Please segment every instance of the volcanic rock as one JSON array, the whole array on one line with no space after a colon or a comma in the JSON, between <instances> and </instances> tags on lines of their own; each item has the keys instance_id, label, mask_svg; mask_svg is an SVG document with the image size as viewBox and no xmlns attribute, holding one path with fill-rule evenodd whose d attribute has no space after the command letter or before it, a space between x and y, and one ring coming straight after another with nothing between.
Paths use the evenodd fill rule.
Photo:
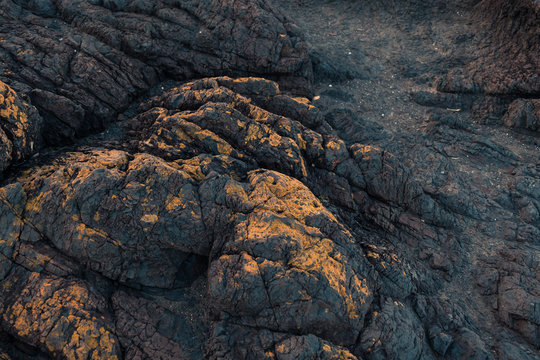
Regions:
<instances>
[{"instance_id":1,"label":"volcanic rock","mask_svg":"<svg viewBox=\"0 0 540 360\"><path fill-rule=\"evenodd\" d=\"M531 1L340 2L194 1L7 1L0 2L0 216L0 359L505 359L538 359L540 316L540 175L537 141L536 37L538 7ZM432 37L456 50L455 59L431 43ZM278 6L286 7L305 30L304 36ZM482 13L482 22L468 24L471 15ZM309 54L314 63L315 79L313 83Z\"/></svg>"},{"instance_id":2,"label":"volcanic rock","mask_svg":"<svg viewBox=\"0 0 540 360\"><path fill-rule=\"evenodd\" d=\"M297 93L310 95L311 66L305 45L296 27L279 11L263 1L247 1L230 3L223 1L198 2L158 1L107 1L103 2L37 1L26 2L3 0L0 4L0 60L0 79L21 94L28 94L45 119L44 135L49 144L59 144L103 129L109 124L139 96L162 78L184 79L225 74L233 75L246 74L267 75L281 80L283 85Z\"/></svg>"},{"instance_id":3,"label":"volcanic rock","mask_svg":"<svg viewBox=\"0 0 540 360\"><path fill-rule=\"evenodd\" d=\"M0 81L0 174L12 164L20 162L26 159L41 147L41 132L42 120L38 112L31 104L20 98L18 94L6 84Z\"/></svg>"}]
</instances>

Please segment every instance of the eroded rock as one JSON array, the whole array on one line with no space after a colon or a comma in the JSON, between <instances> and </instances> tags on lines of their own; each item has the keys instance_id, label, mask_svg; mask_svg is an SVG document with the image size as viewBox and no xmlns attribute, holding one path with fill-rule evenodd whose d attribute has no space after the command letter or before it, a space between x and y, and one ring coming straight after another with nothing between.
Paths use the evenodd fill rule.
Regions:
<instances>
[{"instance_id":1,"label":"eroded rock","mask_svg":"<svg viewBox=\"0 0 540 360\"><path fill-rule=\"evenodd\" d=\"M529 101L521 99L520 100L516 100L510 104L508 111L505 115L502 120L505 126L512 127L522 128L534 131L538 131L540 128L540 99L533 100Z\"/></svg>"},{"instance_id":2,"label":"eroded rock","mask_svg":"<svg viewBox=\"0 0 540 360\"><path fill-rule=\"evenodd\" d=\"M223 1L197 2L160 1L84 2L60 1L38 1L24 2L5 0L0 3L0 16L2 23L0 30L0 79L19 92L28 93L45 119L44 135L48 143L59 144L103 129L109 124L139 96L157 83L162 76L180 80L206 76L250 74L273 76L281 81L284 86L300 94L307 95L311 93L311 66L305 45L298 31L288 18L265 1L249 1L230 3Z\"/></svg>"},{"instance_id":3,"label":"eroded rock","mask_svg":"<svg viewBox=\"0 0 540 360\"><path fill-rule=\"evenodd\" d=\"M0 81L0 174L12 164L20 162L26 159L41 147L41 130L42 120L39 114L33 106L19 96L11 87Z\"/></svg>"}]
</instances>

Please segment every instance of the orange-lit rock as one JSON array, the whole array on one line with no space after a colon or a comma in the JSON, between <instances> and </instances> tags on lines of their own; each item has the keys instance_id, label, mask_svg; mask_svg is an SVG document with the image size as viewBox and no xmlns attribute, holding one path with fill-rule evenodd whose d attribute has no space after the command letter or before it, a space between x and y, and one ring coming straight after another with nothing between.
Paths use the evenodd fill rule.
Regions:
<instances>
[{"instance_id":1,"label":"orange-lit rock","mask_svg":"<svg viewBox=\"0 0 540 360\"><path fill-rule=\"evenodd\" d=\"M370 267L360 255L361 251L345 228L340 228L335 218L306 187L297 181L273 172L257 172L250 175L249 180L252 188L248 196L253 208L249 214L238 216L233 239L220 245L220 252L225 253L210 264L209 273L209 294L215 301L217 310L224 313L237 314L239 318L229 320L236 323L266 328L275 331L307 334L311 333L339 344L353 344L362 326L364 316L373 298L373 289L368 279ZM325 229L336 224L336 233L325 235Z\"/></svg>"},{"instance_id":2,"label":"orange-lit rock","mask_svg":"<svg viewBox=\"0 0 540 360\"><path fill-rule=\"evenodd\" d=\"M24 160L35 153L42 146L41 131L42 119L37 111L33 106L23 99L10 87L0 80L0 174L10 165Z\"/></svg>"},{"instance_id":3,"label":"orange-lit rock","mask_svg":"<svg viewBox=\"0 0 540 360\"><path fill-rule=\"evenodd\" d=\"M536 131L538 120L538 7L533 0L433 1L310 1L224 0L192 1L108 0L102 1L0 0L0 359L44 360L49 359L369 359L536 359L539 342L540 174Z\"/></svg>"},{"instance_id":4,"label":"orange-lit rock","mask_svg":"<svg viewBox=\"0 0 540 360\"><path fill-rule=\"evenodd\" d=\"M107 314L107 303L103 297L94 293L84 281L78 280L69 280L28 271L17 265L8 277L3 279L2 304L2 316L1 321L3 329L15 337L52 355L68 359L76 359L82 357L117 360L122 358L119 341L114 334L115 330L110 318Z\"/></svg>"}]
</instances>

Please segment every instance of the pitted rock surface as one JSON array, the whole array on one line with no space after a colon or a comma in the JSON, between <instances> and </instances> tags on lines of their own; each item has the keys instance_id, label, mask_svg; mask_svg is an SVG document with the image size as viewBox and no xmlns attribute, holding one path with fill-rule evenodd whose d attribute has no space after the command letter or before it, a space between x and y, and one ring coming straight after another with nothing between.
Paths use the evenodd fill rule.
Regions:
<instances>
[{"instance_id":1,"label":"pitted rock surface","mask_svg":"<svg viewBox=\"0 0 540 360\"><path fill-rule=\"evenodd\" d=\"M11 165L23 161L32 155L40 148L42 140L41 133L42 119L37 111L33 106L23 99L12 89L7 85L0 81L0 175Z\"/></svg>"},{"instance_id":2,"label":"pitted rock surface","mask_svg":"<svg viewBox=\"0 0 540 360\"><path fill-rule=\"evenodd\" d=\"M78 2L56 1L0 1L0 182L0 359L537 359L540 346L540 173L536 139L538 127L536 36L538 7L534 1L400 2L347 2L105 1ZM411 61L424 38L437 35L442 44L452 37L457 57L466 46L486 55L482 58L445 59L432 49L418 55L419 62L433 57L430 64ZM375 37L361 40L366 49L355 48L353 31L364 22L374 27L357 31ZM484 21L467 25L467 18L481 12ZM390 107L387 116L373 117L379 106ZM414 39L403 37L394 27L404 26ZM279 7L284 7L301 26L297 28ZM435 21L448 12L455 23ZM397 109L407 91L406 110ZM346 55L338 56L343 46L353 46ZM394 44L407 45L396 55ZM466 35L473 28L479 37Z\"/></svg>"},{"instance_id":3,"label":"pitted rock surface","mask_svg":"<svg viewBox=\"0 0 540 360\"><path fill-rule=\"evenodd\" d=\"M255 1L113 1L5 1L0 2L0 80L5 82L21 94L27 94L45 119L44 135L47 142L56 145L103 129L109 124L139 96L164 78L180 80L206 76L251 74L268 76L282 80L283 85L300 94L310 95L311 67L305 45L298 30L286 16L265 0Z\"/></svg>"}]
</instances>

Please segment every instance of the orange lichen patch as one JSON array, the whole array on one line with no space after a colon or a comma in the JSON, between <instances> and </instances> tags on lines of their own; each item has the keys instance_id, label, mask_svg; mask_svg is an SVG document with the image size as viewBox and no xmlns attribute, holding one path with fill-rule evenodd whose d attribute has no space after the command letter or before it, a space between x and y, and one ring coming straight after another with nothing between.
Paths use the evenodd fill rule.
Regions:
<instances>
[{"instance_id":1,"label":"orange lichen patch","mask_svg":"<svg viewBox=\"0 0 540 360\"><path fill-rule=\"evenodd\" d=\"M11 240L4 244L11 246L13 245L13 240L18 239L19 235L19 231L18 231L22 225L22 221L21 221L18 219L16 219L12 224L13 228L13 232L12 230L8 235Z\"/></svg>"},{"instance_id":2,"label":"orange lichen patch","mask_svg":"<svg viewBox=\"0 0 540 360\"><path fill-rule=\"evenodd\" d=\"M374 151L379 151L379 149L373 146L367 145L358 145L358 150L365 156Z\"/></svg>"},{"instance_id":3,"label":"orange lichen patch","mask_svg":"<svg viewBox=\"0 0 540 360\"><path fill-rule=\"evenodd\" d=\"M230 155L233 151L234 150L231 145L220 139L216 139L216 138L214 135L211 139L216 141L216 149L219 154Z\"/></svg>"},{"instance_id":4,"label":"orange lichen patch","mask_svg":"<svg viewBox=\"0 0 540 360\"><path fill-rule=\"evenodd\" d=\"M249 108L248 114L250 118L254 120L258 123L260 124L269 125L273 122L274 118L273 114L270 113L265 110L250 104L248 99L242 98L240 103L242 103L247 104L248 110Z\"/></svg>"},{"instance_id":5,"label":"orange lichen patch","mask_svg":"<svg viewBox=\"0 0 540 360\"><path fill-rule=\"evenodd\" d=\"M50 195L50 192L40 192L38 196L30 199L26 202L25 209L26 212L31 212L38 213L42 211L42 209L43 205Z\"/></svg>"},{"instance_id":6,"label":"orange lichen patch","mask_svg":"<svg viewBox=\"0 0 540 360\"><path fill-rule=\"evenodd\" d=\"M198 160L200 159L198 158L194 158L181 162L181 170L183 171L195 180L199 181L203 180L205 176L202 171L201 168L201 164Z\"/></svg>"},{"instance_id":7,"label":"orange lichen patch","mask_svg":"<svg viewBox=\"0 0 540 360\"><path fill-rule=\"evenodd\" d=\"M2 284L2 288L4 292L6 292L10 289L13 284L9 279L5 279L7 280L3 280Z\"/></svg>"},{"instance_id":8,"label":"orange lichen patch","mask_svg":"<svg viewBox=\"0 0 540 360\"><path fill-rule=\"evenodd\" d=\"M242 271L252 275L260 275L259 270L259 269L256 262L252 260L243 263Z\"/></svg>"},{"instance_id":9,"label":"orange lichen patch","mask_svg":"<svg viewBox=\"0 0 540 360\"><path fill-rule=\"evenodd\" d=\"M332 150L337 150L335 151L342 149L344 145L343 143L332 140L331 140L327 142L326 147Z\"/></svg>"},{"instance_id":10,"label":"orange lichen patch","mask_svg":"<svg viewBox=\"0 0 540 360\"><path fill-rule=\"evenodd\" d=\"M374 146L358 144L355 144L350 147L350 151L352 152L354 158L358 160L362 160L367 161L373 160L384 161L382 162L388 161L388 158L392 158L393 156L392 154Z\"/></svg>"},{"instance_id":11,"label":"orange lichen patch","mask_svg":"<svg viewBox=\"0 0 540 360\"><path fill-rule=\"evenodd\" d=\"M110 332L99 325L100 320L91 315L92 308L99 304L86 288L76 283L56 278L42 276L33 272L26 280L26 285L15 302L8 306L4 314L6 325L12 327L13 333L24 340L31 338L33 344L36 340L51 353L58 353L69 359L81 358L87 358L89 354L102 354L104 359L116 356L120 353L117 342Z\"/></svg>"},{"instance_id":12,"label":"orange lichen patch","mask_svg":"<svg viewBox=\"0 0 540 360\"><path fill-rule=\"evenodd\" d=\"M299 148L303 150L306 150L307 148L307 143L301 135L298 135L295 140L298 145Z\"/></svg>"},{"instance_id":13,"label":"orange lichen patch","mask_svg":"<svg viewBox=\"0 0 540 360\"><path fill-rule=\"evenodd\" d=\"M181 114L177 114L169 119L178 122L173 126L168 125L167 129L163 127L163 121L167 121L167 119L158 118L153 127L157 129L155 134L151 138L164 150L170 147L174 148L178 146L182 148L188 148L183 142L187 144L194 143L205 144L215 152L222 154L230 155L234 150L232 146L213 132L207 129L204 129L197 125L183 119ZM165 140L169 145L165 145L162 140ZM174 132L174 136L170 135Z\"/></svg>"},{"instance_id":14,"label":"orange lichen patch","mask_svg":"<svg viewBox=\"0 0 540 360\"><path fill-rule=\"evenodd\" d=\"M19 235L17 234L10 233L10 238L6 240L2 239L0 239L0 256L3 257L9 257L14 244L15 244L16 235Z\"/></svg>"},{"instance_id":15,"label":"orange lichen patch","mask_svg":"<svg viewBox=\"0 0 540 360\"><path fill-rule=\"evenodd\" d=\"M17 56L21 56L33 54L33 51L30 49L24 49L26 50L19 49L17 52Z\"/></svg>"},{"instance_id":16,"label":"orange lichen patch","mask_svg":"<svg viewBox=\"0 0 540 360\"><path fill-rule=\"evenodd\" d=\"M105 151L98 151L96 158L100 167L104 167L117 170L118 169L123 168L127 165L129 161L125 152L117 150L109 150Z\"/></svg>"},{"instance_id":17,"label":"orange lichen patch","mask_svg":"<svg viewBox=\"0 0 540 360\"><path fill-rule=\"evenodd\" d=\"M52 260L50 256L36 252L31 248L24 244L21 244L18 249L18 255L22 254L26 260L25 267L33 269L39 269Z\"/></svg>"},{"instance_id":18,"label":"orange lichen patch","mask_svg":"<svg viewBox=\"0 0 540 360\"><path fill-rule=\"evenodd\" d=\"M286 338L279 344L275 346L277 357L280 359L298 358L298 354L301 354L299 358L314 359L353 360L357 358L348 351L348 350L340 346L335 345L315 336L316 335L308 334L310 335L298 336L291 336Z\"/></svg>"},{"instance_id":19,"label":"orange lichen patch","mask_svg":"<svg viewBox=\"0 0 540 360\"><path fill-rule=\"evenodd\" d=\"M309 99L308 99L304 97L295 97L292 99L298 103L300 103L306 105L311 106L310 103Z\"/></svg>"},{"instance_id":20,"label":"orange lichen patch","mask_svg":"<svg viewBox=\"0 0 540 360\"><path fill-rule=\"evenodd\" d=\"M245 136L245 140L246 142L255 141L262 139L266 135L262 130L261 126L256 124L249 124L247 130L247 132Z\"/></svg>"},{"instance_id":21,"label":"orange lichen patch","mask_svg":"<svg viewBox=\"0 0 540 360\"><path fill-rule=\"evenodd\" d=\"M3 144L4 149L7 153L5 157L10 160L17 159L21 159L29 154L34 149L35 134L32 133L33 129L29 127L37 125L33 122L39 117L36 110L30 105L24 101L7 85L0 81L0 119L7 123L8 127L4 127L2 133L6 132L9 137L8 142ZM29 121L29 116L33 120Z\"/></svg>"},{"instance_id":22,"label":"orange lichen patch","mask_svg":"<svg viewBox=\"0 0 540 360\"><path fill-rule=\"evenodd\" d=\"M288 132L292 132L293 128L292 127L292 121L289 119L286 120L288 121L282 121L279 123L282 127L284 129Z\"/></svg>"},{"instance_id":23,"label":"orange lichen patch","mask_svg":"<svg viewBox=\"0 0 540 360\"><path fill-rule=\"evenodd\" d=\"M3 106L0 110L0 117L5 118L10 118L20 120L23 122L27 122L27 114L21 111L18 106L14 104L15 99L11 94L4 98ZM20 128L16 131L23 131Z\"/></svg>"},{"instance_id":24,"label":"orange lichen patch","mask_svg":"<svg viewBox=\"0 0 540 360\"><path fill-rule=\"evenodd\" d=\"M94 228L87 225L83 223L76 223L73 228L73 232L71 238L73 241L86 247L88 243L96 243L100 244L105 242L109 238L108 234L104 231L98 228Z\"/></svg>"},{"instance_id":25,"label":"orange lichen patch","mask_svg":"<svg viewBox=\"0 0 540 360\"><path fill-rule=\"evenodd\" d=\"M267 140L270 145L275 147L279 146L279 145L281 141L281 136L280 136L275 133L270 133L269 137L268 135L268 140Z\"/></svg>"},{"instance_id":26,"label":"orange lichen patch","mask_svg":"<svg viewBox=\"0 0 540 360\"><path fill-rule=\"evenodd\" d=\"M226 194L240 194L247 199L247 195L244 189L238 182L234 181L228 181L225 185L224 190Z\"/></svg>"},{"instance_id":27,"label":"orange lichen patch","mask_svg":"<svg viewBox=\"0 0 540 360\"><path fill-rule=\"evenodd\" d=\"M152 223L150 224L156 223L159 219L158 215L154 214L144 214L140 219L140 221L147 223Z\"/></svg>"},{"instance_id":28,"label":"orange lichen patch","mask_svg":"<svg viewBox=\"0 0 540 360\"><path fill-rule=\"evenodd\" d=\"M215 78L219 84L223 84L224 86L228 86L227 83L232 81L233 88L237 86L242 86L243 84L260 83L264 83L264 94L269 95L279 95L279 88L278 84L272 81L263 78L257 77L244 77L233 79L226 77L218 77L220 78Z\"/></svg>"},{"instance_id":29,"label":"orange lichen patch","mask_svg":"<svg viewBox=\"0 0 540 360\"><path fill-rule=\"evenodd\" d=\"M322 350L323 348L323 351L327 352L331 352L332 350L332 349L328 344L324 344Z\"/></svg>"},{"instance_id":30,"label":"orange lichen patch","mask_svg":"<svg viewBox=\"0 0 540 360\"><path fill-rule=\"evenodd\" d=\"M182 209L186 208L186 204L181 197L172 195L173 194L169 194L168 196L167 194L166 207L165 205L166 210L171 211L175 210L176 209Z\"/></svg>"}]
</instances>

